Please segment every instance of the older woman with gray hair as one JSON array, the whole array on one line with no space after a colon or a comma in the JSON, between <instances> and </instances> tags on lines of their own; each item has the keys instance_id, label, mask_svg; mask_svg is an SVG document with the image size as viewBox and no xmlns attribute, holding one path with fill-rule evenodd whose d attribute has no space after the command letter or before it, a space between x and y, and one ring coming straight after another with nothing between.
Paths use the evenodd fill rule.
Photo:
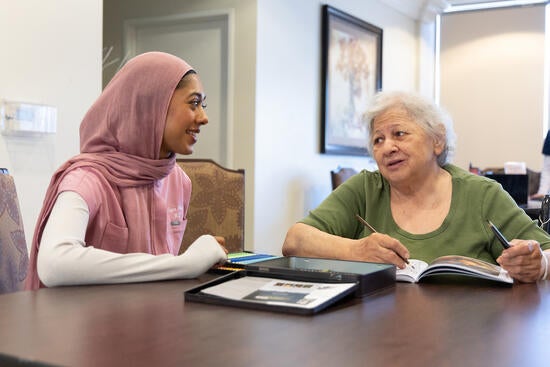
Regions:
<instances>
[{"instance_id":1,"label":"older woman with gray hair","mask_svg":"<svg viewBox=\"0 0 550 367\"><path fill-rule=\"evenodd\" d=\"M404 269L407 259L414 258L429 262L443 255L462 255L501 265L514 278L523 282L532 282L547 278L550 238L546 232L540 229L495 181L475 175L449 163L454 149L454 135L451 119L434 103L414 94L399 92L381 92L375 96L366 116L369 149L379 168L373 172L364 170L343 183L306 217L289 229L282 250L284 255L304 256L387 263ZM487 220L496 224L507 238L513 238L511 247L505 250L488 227ZM357 215L366 220L376 232L359 223Z\"/></svg>"}]
</instances>

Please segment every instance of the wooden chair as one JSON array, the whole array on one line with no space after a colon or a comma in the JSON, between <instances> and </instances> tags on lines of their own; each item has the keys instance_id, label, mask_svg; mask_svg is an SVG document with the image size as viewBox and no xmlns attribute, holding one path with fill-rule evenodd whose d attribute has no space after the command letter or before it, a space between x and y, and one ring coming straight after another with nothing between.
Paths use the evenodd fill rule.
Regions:
<instances>
[{"instance_id":1,"label":"wooden chair","mask_svg":"<svg viewBox=\"0 0 550 367\"><path fill-rule=\"evenodd\" d=\"M538 192L540 183L541 173L540 171L535 171L528 168L527 169L528 180L529 186L529 194L530 196L535 194Z\"/></svg>"},{"instance_id":2,"label":"wooden chair","mask_svg":"<svg viewBox=\"0 0 550 367\"><path fill-rule=\"evenodd\" d=\"M189 246L194 241L201 235L208 234L225 237L226 247L230 252L244 251L244 223L245 173L243 169L234 170L225 168L210 159L177 159L177 163L186 173L192 181L192 192L187 216L188 220L186 229L183 238L180 253L184 252Z\"/></svg>"},{"instance_id":3,"label":"wooden chair","mask_svg":"<svg viewBox=\"0 0 550 367\"><path fill-rule=\"evenodd\" d=\"M341 184L352 176L358 173L355 169L346 167L339 167L335 170L331 170L331 179L332 187L333 191L335 189Z\"/></svg>"},{"instance_id":4,"label":"wooden chair","mask_svg":"<svg viewBox=\"0 0 550 367\"><path fill-rule=\"evenodd\" d=\"M28 254L25 237L22 218L14 181L12 176L8 174L7 169L0 169L0 294L18 291L23 289L27 273L28 261Z\"/></svg>"}]
</instances>

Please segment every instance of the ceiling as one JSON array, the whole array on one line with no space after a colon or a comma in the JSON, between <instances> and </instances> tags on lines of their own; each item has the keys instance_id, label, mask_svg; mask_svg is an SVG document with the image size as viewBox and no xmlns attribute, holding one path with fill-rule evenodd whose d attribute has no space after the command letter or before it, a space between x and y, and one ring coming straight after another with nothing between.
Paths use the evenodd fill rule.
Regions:
<instances>
[{"instance_id":1,"label":"ceiling","mask_svg":"<svg viewBox=\"0 0 550 367\"><path fill-rule=\"evenodd\" d=\"M446 8L449 6L454 6L474 4L496 2L500 2L504 3L509 2L513 2L516 0L379 0L382 2L402 13L414 19L421 19L426 17L426 15L441 13Z\"/></svg>"},{"instance_id":2,"label":"ceiling","mask_svg":"<svg viewBox=\"0 0 550 367\"><path fill-rule=\"evenodd\" d=\"M485 3L492 2L501 1L503 0L486 0L482 1L478 0L447 0L446 2L450 4L451 5L461 5L468 4Z\"/></svg>"}]
</instances>

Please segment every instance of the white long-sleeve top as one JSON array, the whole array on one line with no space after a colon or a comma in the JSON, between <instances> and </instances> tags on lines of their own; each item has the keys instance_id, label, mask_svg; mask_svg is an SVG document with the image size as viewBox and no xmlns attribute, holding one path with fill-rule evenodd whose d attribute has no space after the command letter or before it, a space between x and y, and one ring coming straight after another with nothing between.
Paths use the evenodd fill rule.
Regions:
<instances>
[{"instance_id":1,"label":"white long-sleeve top","mask_svg":"<svg viewBox=\"0 0 550 367\"><path fill-rule=\"evenodd\" d=\"M89 210L86 202L77 192L65 191L58 196L44 229L37 258L37 272L42 283L48 287L72 285L122 283L153 281L171 279L193 278L203 273L213 265L226 259L226 254L212 235L204 235L198 238L183 254L176 256L169 254L155 255L144 253L119 254L85 245L85 235L89 219Z\"/></svg>"}]
</instances>

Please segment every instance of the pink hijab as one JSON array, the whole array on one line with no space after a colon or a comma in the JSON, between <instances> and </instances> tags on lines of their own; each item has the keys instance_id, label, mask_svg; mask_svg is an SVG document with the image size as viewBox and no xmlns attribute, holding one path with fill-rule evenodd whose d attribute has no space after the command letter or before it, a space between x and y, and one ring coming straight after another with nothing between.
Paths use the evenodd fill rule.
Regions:
<instances>
[{"instance_id":1,"label":"pink hijab","mask_svg":"<svg viewBox=\"0 0 550 367\"><path fill-rule=\"evenodd\" d=\"M190 180L175 163L175 156L165 159L159 159L160 150L169 103L176 86L185 74L192 69L186 62L172 55L158 52L150 52L134 57L116 74L84 117L80 127L80 154L70 159L53 174L34 233L26 289L35 289L41 286L36 270L37 255L43 230L58 194L63 191L75 191L85 199L90 211L90 219L85 238L86 245L120 253L143 252L155 254L170 253L177 254L186 223L185 219L190 195Z\"/></svg>"}]
</instances>

